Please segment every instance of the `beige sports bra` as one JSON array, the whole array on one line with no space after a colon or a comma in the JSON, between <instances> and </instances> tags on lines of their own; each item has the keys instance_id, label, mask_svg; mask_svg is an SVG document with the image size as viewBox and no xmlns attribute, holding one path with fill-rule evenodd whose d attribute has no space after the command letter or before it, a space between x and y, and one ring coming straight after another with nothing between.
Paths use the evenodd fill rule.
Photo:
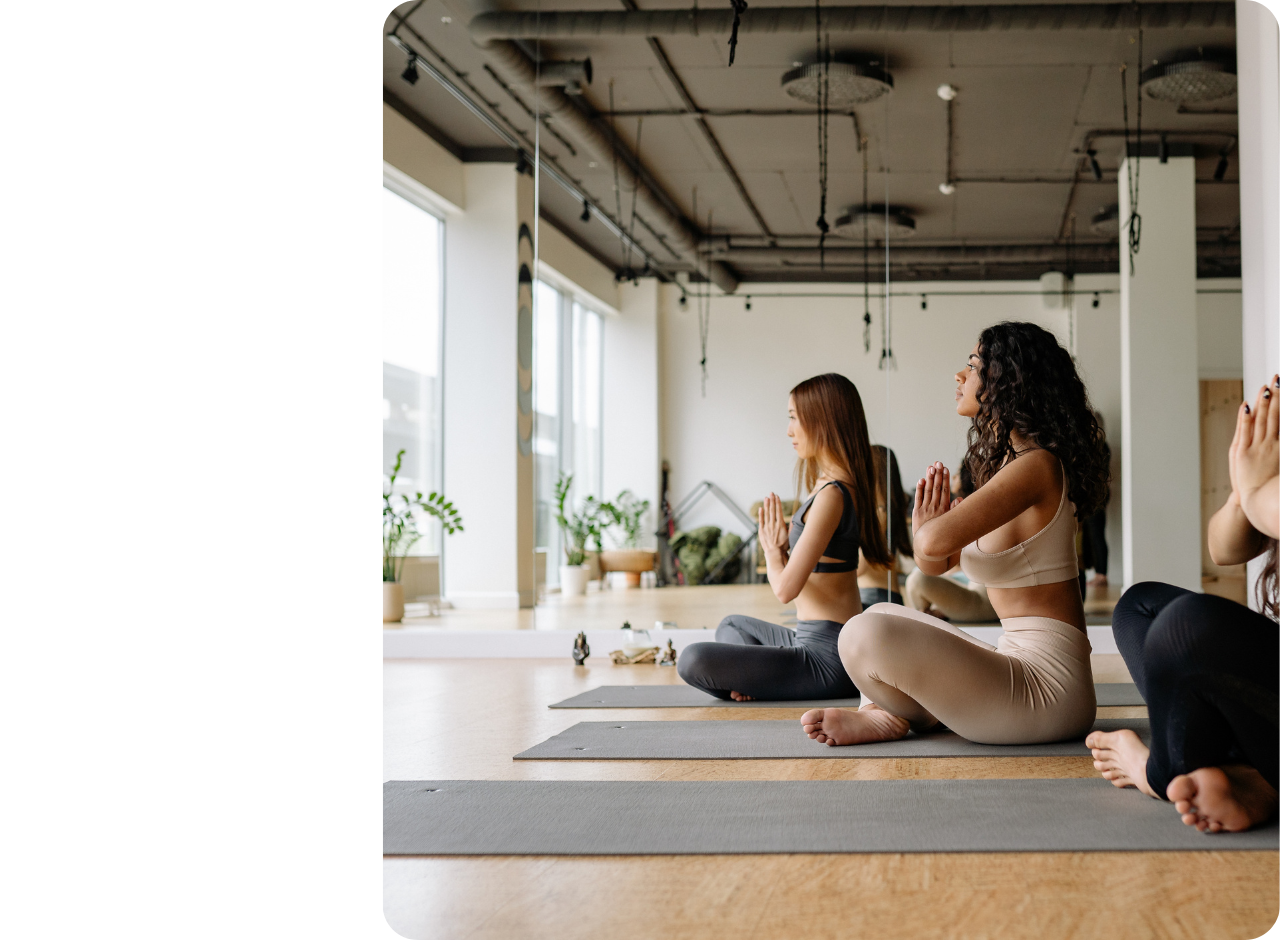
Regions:
<instances>
[{"instance_id":1,"label":"beige sports bra","mask_svg":"<svg viewBox=\"0 0 1280 940\"><path fill-rule=\"evenodd\" d=\"M992 554L981 551L977 540L963 548L960 555L960 568L971 582L998 589L1017 588L1075 580L1079 572L1075 547L1076 524L1075 505L1067 500L1068 485L1064 475L1060 502L1055 516L1047 526L1023 542L1007 550ZM1071 511L1063 512L1068 505Z\"/></svg>"}]
</instances>

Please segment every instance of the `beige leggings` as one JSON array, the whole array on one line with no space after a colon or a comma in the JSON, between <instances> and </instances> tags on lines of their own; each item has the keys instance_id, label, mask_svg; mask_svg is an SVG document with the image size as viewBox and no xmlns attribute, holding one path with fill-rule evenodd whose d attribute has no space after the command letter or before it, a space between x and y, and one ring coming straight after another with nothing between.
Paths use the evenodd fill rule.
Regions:
<instances>
[{"instance_id":1,"label":"beige leggings","mask_svg":"<svg viewBox=\"0 0 1280 940\"><path fill-rule=\"evenodd\" d=\"M990 623L997 619L988 597L986 589L980 585L967 587L949 577L928 575L919 569L910 572L906 581L904 594L908 605L919 612L932 607L953 622L968 623Z\"/></svg>"},{"instance_id":2,"label":"beige leggings","mask_svg":"<svg viewBox=\"0 0 1280 940\"><path fill-rule=\"evenodd\" d=\"M1037 617L1010 618L1002 622L1004 631L995 647L971 637L945 621L899 605L879 603L849 620L841 631L838 644L842 662L865 699L895 715L907 719L915 730L927 730L938 721L968 740L989 744L1031 744L1083 737L1096 719L1096 703L1089 655L1092 649L1084 632L1059 620Z\"/></svg>"}]
</instances>

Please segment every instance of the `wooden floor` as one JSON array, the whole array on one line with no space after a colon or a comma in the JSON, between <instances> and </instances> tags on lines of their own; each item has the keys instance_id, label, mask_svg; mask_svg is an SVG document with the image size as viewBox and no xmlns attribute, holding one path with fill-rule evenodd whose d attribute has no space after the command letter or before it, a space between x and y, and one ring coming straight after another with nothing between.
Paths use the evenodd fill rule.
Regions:
<instances>
[{"instance_id":1,"label":"wooden floor","mask_svg":"<svg viewBox=\"0 0 1280 940\"><path fill-rule=\"evenodd\" d=\"M1275 853L1064 853L618 857L385 858L385 914L398 933L411 938L523 938L618 940L634 938L711 938L731 940L818 938L1055 938L1059 937L1250 938L1266 933L1280 910L1280 866ZM564 660L402 660L385 662L385 779L598 779L602 780L991 778L1084 777L1094 774L1088 758L1030 758L897 760L513 762L514 754L579 721L617 718L617 711L551 710L545 705L599 685L679 682L674 670L652 666L611 666L605 650L596 650L585 669ZM634 595L674 595L661 603L689 606L665 619L722 613L753 611L776 618L780 606L755 593L733 596L733 588L625 592ZM628 710L631 720L761 719L798 718L802 709L697 709ZM1128 678L1119 655L1093 656L1096 681L1123 681ZM602 611L580 598L580 620L560 610L557 627L592 626ZM1103 708L1100 716L1131 717L1145 713L1141 708ZM609 616L623 602L606 596Z\"/></svg>"}]
</instances>

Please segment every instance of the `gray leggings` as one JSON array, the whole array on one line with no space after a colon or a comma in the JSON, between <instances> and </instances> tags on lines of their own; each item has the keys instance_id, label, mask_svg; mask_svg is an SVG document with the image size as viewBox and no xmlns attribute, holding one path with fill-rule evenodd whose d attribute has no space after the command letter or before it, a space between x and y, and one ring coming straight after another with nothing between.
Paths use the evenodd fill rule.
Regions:
<instances>
[{"instance_id":1,"label":"gray leggings","mask_svg":"<svg viewBox=\"0 0 1280 940\"><path fill-rule=\"evenodd\" d=\"M799 621L795 630L742 615L731 615L722 620L716 631L716 641L691 644L678 655L677 670L687 683L722 699L729 699L731 690L761 700L788 700L856 697L859 693L840 660L838 638L843 625L833 621Z\"/></svg>"}]
</instances>

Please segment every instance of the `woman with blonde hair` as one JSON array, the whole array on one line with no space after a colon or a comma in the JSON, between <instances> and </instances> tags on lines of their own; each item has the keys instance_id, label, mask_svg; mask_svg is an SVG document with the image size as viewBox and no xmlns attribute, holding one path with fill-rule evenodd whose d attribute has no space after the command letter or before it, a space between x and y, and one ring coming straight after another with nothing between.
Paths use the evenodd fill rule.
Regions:
<instances>
[{"instance_id":1,"label":"woman with blonde hair","mask_svg":"<svg viewBox=\"0 0 1280 940\"><path fill-rule=\"evenodd\" d=\"M769 583L781 603L795 602L798 620L796 630L742 615L727 616L717 628L715 642L693 643L680 654L677 669L686 682L720 698L784 700L855 697L858 691L841 664L837 641L843 624L861 611L857 574L859 551L871 562L886 566L891 562L875 509L872 456L862 402L854 384L842 375L831 373L810 378L791 390L787 434L796 453L798 483L811 494L796 510L788 530L779 496L770 492L759 514L759 536L765 555Z\"/></svg>"}]
</instances>

